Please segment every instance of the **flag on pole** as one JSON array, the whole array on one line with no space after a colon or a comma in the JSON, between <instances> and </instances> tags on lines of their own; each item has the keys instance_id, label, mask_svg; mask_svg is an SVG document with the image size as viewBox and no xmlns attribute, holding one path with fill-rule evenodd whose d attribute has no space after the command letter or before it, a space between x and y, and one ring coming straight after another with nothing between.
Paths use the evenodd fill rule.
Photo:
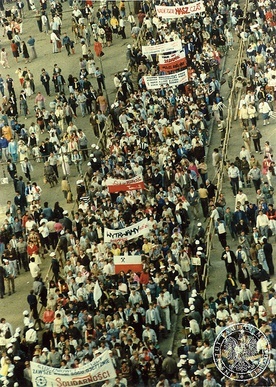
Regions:
<instances>
[{"instance_id":1,"label":"flag on pole","mask_svg":"<svg viewBox=\"0 0 276 387\"><path fill-rule=\"evenodd\" d=\"M95 285L94 287L93 296L96 307L98 307L98 302L100 299L102 295L102 291L99 284L98 280L97 280Z\"/></svg>"}]
</instances>

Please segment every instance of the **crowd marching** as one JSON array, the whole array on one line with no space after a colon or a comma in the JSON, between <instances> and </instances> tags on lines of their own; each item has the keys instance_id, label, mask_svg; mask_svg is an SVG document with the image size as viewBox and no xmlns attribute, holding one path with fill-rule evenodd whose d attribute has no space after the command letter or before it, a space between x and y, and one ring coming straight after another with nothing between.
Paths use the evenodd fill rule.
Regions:
<instances>
[{"instance_id":1,"label":"crowd marching","mask_svg":"<svg viewBox=\"0 0 276 387\"><path fill-rule=\"evenodd\" d=\"M102 3L97 10L89 0L80 4L71 0L67 3L40 1L38 11L34 2L18 2L0 4L3 35L9 42L13 60L5 48L1 49L0 64L10 72L11 61L23 56L26 64L37 59L36 36L30 35L22 41L24 14L34 12L38 30L51 43L53 55L65 50L69 58L74 55L76 43L81 50L78 73L64 77L64 71L56 63L51 72L42 67L40 74L34 74L26 67L15 70L22 90L16 95L14 81L10 74L0 78L2 102L0 150L15 191L14 198L7 201L5 221L0 230L1 243L0 298L16 293L16 279L24 269L33 278L33 286L27 298L29 309L23 311L23 328L15 328L3 317L0 322L0 383L4 386L33 386L30 362L62 369L79 369L107 351L116 371L116 378L96 383L97 386L126 387L137 386L158 387L275 386L276 293L271 280L274 274L272 238L276 233L276 214L274 203L275 162L270 141L263 141L264 131L274 117L276 82L275 59L275 30L276 16L273 1L248 1L246 15L238 2L212 0L205 4L184 5L176 18L166 18L167 11L176 12L178 4L142 2L137 15L127 11L125 1ZM238 323L253 324L264 336L255 354L269 353L267 366L262 373L242 382L238 381L234 368L230 378L225 377L222 368L215 366L213 356L215 339L225 328ZM221 150L226 130L225 103L220 90L226 79L228 88L234 87L241 96L238 108L241 131L241 152L223 166ZM213 222L222 249L221 258L226 268L223 290L207 300L202 299L208 262L204 225L207 220ZM106 92L105 74L95 65L94 52L101 58L115 38L127 39L129 25L133 44L127 44L124 69L113 77L117 97L110 107ZM44 182L54 187L60 180L65 202L50 204L39 184L32 179L34 169L40 167L43 162ZM223 59L242 40L246 57L242 63L239 79L233 79L232 69L221 72ZM230 208L211 179L224 167L235 197L235 208ZM79 129L78 116L86 117L96 137L100 137L107 121L112 120L113 128L105 140L106 146L89 145L88 130ZM72 194L68 179L75 164L78 175L76 184L77 210L70 218L65 201L70 202ZM219 130L221 142L212 152L213 169L207 166L206 156L212 130ZM40 266L46 256L50 256L53 279L44 284ZM184 337L176 348L165 346L180 323ZM63 8L69 9L72 14L72 38L63 29ZM131 264L118 268L117 257L123 262L139 262L140 270L132 270ZM138 230L145 218L146 225L137 238L127 229ZM24 122L30 116L30 109L34 109L35 119L28 128ZM106 238L106 229L125 238ZM34 82L37 75L46 93ZM52 96L49 111L46 102L46 96ZM133 186L138 177L142 189ZM111 190L111 180L117 189ZM34 106L29 105L33 94Z\"/></svg>"}]
</instances>

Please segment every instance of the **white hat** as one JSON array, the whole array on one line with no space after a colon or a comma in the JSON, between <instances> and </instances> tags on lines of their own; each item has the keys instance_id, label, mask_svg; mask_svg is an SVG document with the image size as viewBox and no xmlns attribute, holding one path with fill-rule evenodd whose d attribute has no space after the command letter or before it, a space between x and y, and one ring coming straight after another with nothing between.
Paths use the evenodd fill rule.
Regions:
<instances>
[{"instance_id":1,"label":"white hat","mask_svg":"<svg viewBox=\"0 0 276 387\"><path fill-rule=\"evenodd\" d=\"M201 256L202 254L202 252L201 251L197 251L196 254L197 255Z\"/></svg>"},{"instance_id":2,"label":"white hat","mask_svg":"<svg viewBox=\"0 0 276 387\"><path fill-rule=\"evenodd\" d=\"M13 372L9 372L7 376L9 377L13 377L14 373L13 375ZM5 383L5 382L4 381L4 383Z\"/></svg>"},{"instance_id":3,"label":"white hat","mask_svg":"<svg viewBox=\"0 0 276 387\"><path fill-rule=\"evenodd\" d=\"M170 349L167 353L168 356L172 356L172 351Z\"/></svg>"},{"instance_id":4,"label":"white hat","mask_svg":"<svg viewBox=\"0 0 276 387\"><path fill-rule=\"evenodd\" d=\"M49 352L48 348L44 347L42 350L42 352Z\"/></svg>"},{"instance_id":5,"label":"white hat","mask_svg":"<svg viewBox=\"0 0 276 387\"><path fill-rule=\"evenodd\" d=\"M93 353L96 355L97 354L101 354L101 351L99 350L97 350Z\"/></svg>"},{"instance_id":6,"label":"white hat","mask_svg":"<svg viewBox=\"0 0 276 387\"><path fill-rule=\"evenodd\" d=\"M193 359L189 359L188 362L190 364L195 364L195 360Z\"/></svg>"},{"instance_id":7,"label":"white hat","mask_svg":"<svg viewBox=\"0 0 276 387\"><path fill-rule=\"evenodd\" d=\"M17 332L15 332L14 337L17 338L21 335Z\"/></svg>"},{"instance_id":8,"label":"white hat","mask_svg":"<svg viewBox=\"0 0 276 387\"><path fill-rule=\"evenodd\" d=\"M179 375L182 376L186 376L187 374L186 369L185 371L184 369L180 371Z\"/></svg>"},{"instance_id":9,"label":"white hat","mask_svg":"<svg viewBox=\"0 0 276 387\"><path fill-rule=\"evenodd\" d=\"M191 311L195 310L195 306L193 305L191 305L190 308Z\"/></svg>"},{"instance_id":10,"label":"white hat","mask_svg":"<svg viewBox=\"0 0 276 387\"><path fill-rule=\"evenodd\" d=\"M29 323L28 327L30 328L34 327L34 323L30 322L32 323Z\"/></svg>"},{"instance_id":11,"label":"white hat","mask_svg":"<svg viewBox=\"0 0 276 387\"><path fill-rule=\"evenodd\" d=\"M203 251L203 247L200 246L196 249L199 251Z\"/></svg>"},{"instance_id":12,"label":"white hat","mask_svg":"<svg viewBox=\"0 0 276 387\"><path fill-rule=\"evenodd\" d=\"M63 213L63 215L68 215L68 211L66 210L64 210Z\"/></svg>"},{"instance_id":13,"label":"white hat","mask_svg":"<svg viewBox=\"0 0 276 387\"><path fill-rule=\"evenodd\" d=\"M28 310L24 310L26 311L23 311L23 316L28 316L29 314Z\"/></svg>"},{"instance_id":14,"label":"white hat","mask_svg":"<svg viewBox=\"0 0 276 387\"><path fill-rule=\"evenodd\" d=\"M9 263L10 262L6 259L3 259L4 264L5 263Z\"/></svg>"},{"instance_id":15,"label":"white hat","mask_svg":"<svg viewBox=\"0 0 276 387\"><path fill-rule=\"evenodd\" d=\"M129 43L127 46L128 49L132 47L131 46Z\"/></svg>"},{"instance_id":16,"label":"white hat","mask_svg":"<svg viewBox=\"0 0 276 387\"><path fill-rule=\"evenodd\" d=\"M195 289L193 289L191 294L192 296L192 297L197 295L197 290Z\"/></svg>"},{"instance_id":17,"label":"white hat","mask_svg":"<svg viewBox=\"0 0 276 387\"><path fill-rule=\"evenodd\" d=\"M188 301L189 306L191 304L194 304L192 303L196 300L192 297L190 297Z\"/></svg>"},{"instance_id":18,"label":"white hat","mask_svg":"<svg viewBox=\"0 0 276 387\"><path fill-rule=\"evenodd\" d=\"M14 336L11 340L11 343L13 343L17 342L17 340Z\"/></svg>"},{"instance_id":19,"label":"white hat","mask_svg":"<svg viewBox=\"0 0 276 387\"><path fill-rule=\"evenodd\" d=\"M91 162L89 162L88 161L87 166L91 166Z\"/></svg>"},{"instance_id":20,"label":"white hat","mask_svg":"<svg viewBox=\"0 0 276 387\"><path fill-rule=\"evenodd\" d=\"M14 359L16 361L18 361L22 359L18 356L15 356Z\"/></svg>"},{"instance_id":21,"label":"white hat","mask_svg":"<svg viewBox=\"0 0 276 387\"><path fill-rule=\"evenodd\" d=\"M194 372L194 375L201 375L201 372L198 370Z\"/></svg>"},{"instance_id":22,"label":"white hat","mask_svg":"<svg viewBox=\"0 0 276 387\"><path fill-rule=\"evenodd\" d=\"M19 327L17 327L15 331L16 332L20 333L21 332L21 328Z\"/></svg>"},{"instance_id":23,"label":"white hat","mask_svg":"<svg viewBox=\"0 0 276 387\"><path fill-rule=\"evenodd\" d=\"M92 144L91 147L92 148L96 148L96 144Z\"/></svg>"},{"instance_id":24,"label":"white hat","mask_svg":"<svg viewBox=\"0 0 276 387\"><path fill-rule=\"evenodd\" d=\"M161 269L165 268L165 266L163 265L161 265L160 268Z\"/></svg>"},{"instance_id":25,"label":"white hat","mask_svg":"<svg viewBox=\"0 0 276 387\"><path fill-rule=\"evenodd\" d=\"M199 239L198 241L197 239L195 242L196 245L199 245L200 243Z\"/></svg>"},{"instance_id":26,"label":"white hat","mask_svg":"<svg viewBox=\"0 0 276 387\"><path fill-rule=\"evenodd\" d=\"M99 148L99 146L97 144L95 148L98 150Z\"/></svg>"},{"instance_id":27,"label":"white hat","mask_svg":"<svg viewBox=\"0 0 276 387\"><path fill-rule=\"evenodd\" d=\"M187 314L190 312L189 308L184 308L184 313Z\"/></svg>"},{"instance_id":28,"label":"white hat","mask_svg":"<svg viewBox=\"0 0 276 387\"><path fill-rule=\"evenodd\" d=\"M187 339L182 339L181 342L182 344L186 344L187 343ZM187 356L185 355L181 355L180 357L181 359L181 356Z\"/></svg>"},{"instance_id":29,"label":"white hat","mask_svg":"<svg viewBox=\"0 0 276 387\"><path fill-rule=\"evenodd\" d=\"M56 254L55 252L51 252L49 255L51 256L49 257L53 257L57 255Z\"/></svg>"},{"instance_id":30,"label":"white hat","mask_svg":"<svg viewBox=\"0 0 276 387\"><path fill-rule=\"evenodd\" d=\"M200 222L196 224L198 225L196 226L201 227L202 225L202 223Z\"/></svg>"},{"instance_id":31,"label":"white hat","mask_svg":"<svg viewBox=\"0 0 276 387\"><path fill-rule=\"evenodd\" d=\"M10 341L7 345L6 343L6 347L7 349L13 346L11 342Z\"/></svg>"},{"instance_id":32,"label":"white hat","mask_svg":"<svg viewBox=\"0 0 276 387\"><path fill-rule=\"evenodd\" d=\"M187 355L183 354L181 356L180 354L180 359L187 359Z\"/></svg>"},{"instance_id":33,"label":"white hat","mask_svg":"<svg viewBox=\"0 0 276 387\"><path fill-rule=\"evenodd\" d=\"M47 222L45 219L43 219L40 221L40 225L41 225Z\"/></svg>"},{"instance_id":34,"label":"white hat","mask_svg":"<svg viewBox=\"0 0 276 387\"><path fill-rule=\"evenodd\" d=\"M65 232L63 231L65 230L61 230L60 233L60 235L64 235Z\"/></svg>"}]
</instances>

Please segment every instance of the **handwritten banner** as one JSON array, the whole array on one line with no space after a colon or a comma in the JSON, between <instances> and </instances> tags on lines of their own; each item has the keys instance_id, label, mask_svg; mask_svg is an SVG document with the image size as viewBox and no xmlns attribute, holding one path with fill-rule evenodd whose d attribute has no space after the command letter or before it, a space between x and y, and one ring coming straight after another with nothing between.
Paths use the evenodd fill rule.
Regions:
<instances>
[{"instance_id":1,"label":"handwritten banner","mask_svg":"<svg viewBox=\"0 0 276 387\"><path fill-rule=\"evenodd\" d=\"M116 373L108 351L105 351L90 362L79 368L63 369L50 367L45 365L34 362L31 362L32 383L34 387L49 386L53 387L74 386L83 386L90 385L93 383L100 383L106 380L116 378Z\"/></svg>"},{"instance_id":2,"label":"handwritten banner","mask_svg":"<svg viewBox=\"0 0 276 387\"><path fill-rule=\"evenodd\" d=\"M178 39L178 40L160 44L158 45L156 45L142 46L142 51L143 55L160 54L167 53L175 51L181 51L182 49L182 44L180 39Z\"/></svg>"},{"instance_id":3,"label":"handwritten banner","mask_svg":"<svg viewBox=\"0 0 276 387\"><path fill-rule=\"evenodd\" d=\"M143 189L145 188L142 175L139 175L135 177L130 179L125 180L117 179L110 178L106 180L106 184L108 188L109 193L111 193L123 191L127 191Z\"/></svg>"},{"instance_id":4,"label":"handwritten banner","mask_svg":"<svg viewBox=\"0 0 276 387\"><path fill-rule=\"evenodd\" d=\"M179 71L181 72L166 75L156 76L144 76L144 79L147 89L158 89L167 85L172 86L177 86L184 83L188 82L188 73L186 69L182 71Z\"/></svg>"},{"instance_id":5,"label":"handwritten banner","mask_svg":"<svg viewBox=\"0 0 276 387\"><path fill-rule=\"evenodd\" d=\"M201 13L205 12L205 8L204 3L203 1L199 1L197 2L181 6L155 6L156 12L157 12L157 16L160 17L169 19L176 18L182 18L188 16L190 16L197 13Z\"/></svg>"},{"instance_id":6,"label":"handwritten banner","mask_svg":"<svg viewBox=\"0 0 276 387\"><path fill-rule=\"evenodd\" d=\"M124 241L133 239L146 234L150 231L149 230L148 221L146 217L145 219L130 226L122 229L116 230L114 230L106 228L104 230L104 241L105 243L112 242Z\"/></svg>"},{"instance_id":7,"label":"handwritten banner","mask_svg":"<svg viewBox=\"0 0 276 387\"><path fill-rule=\"evenodd\" d=\"M187 66L187 60L186 62L185 52L179 52L177 53L173 53L169 55L160 55L159 58L159 67L160 71L166 71L164 72L175 71L181 69L182 69Z\"/></svg>"}]
</instances>

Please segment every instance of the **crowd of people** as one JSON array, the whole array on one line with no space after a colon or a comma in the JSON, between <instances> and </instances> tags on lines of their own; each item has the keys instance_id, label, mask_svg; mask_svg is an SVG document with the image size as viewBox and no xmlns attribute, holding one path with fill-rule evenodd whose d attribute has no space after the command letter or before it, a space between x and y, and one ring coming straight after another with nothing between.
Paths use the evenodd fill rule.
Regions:
<instances>
[{"instance_id":1,"label":"crowd of people","mask_svg":"<svg viewBox=\"0 0 276 387\"><path fill-rule=\"evenodd\" d=\"M6 218L0 232L3 265L0 269L0 297L16 292L16 279L22 269L29 271L34 285L27 298L29 309L23 312L23 328L14 328L2 317L0 325L2 353L0 375L1 384L11 386L32 386L30 361L62 369L80 367L105 351L109 352L117 375L116 379L103 382L98 386L214 387L218 386L272 386L276 384L275 377L276 294L270 279L274 275L273 250L269 238L276 233L273 194L274 171L273 150L268 141L261 147L262 130L257 125L262 116L264 126L269 125L269 116L273 115L275 86L273 37L274 15L267 4L249 3L247 19L238 4L212 1L205 5L205 13L186 18L167 20L157 17L153 5L144 1L136 17L127 13L124 1L100 6L97 13L89 2L84 7L72 2L72 30L75 41L62 31L62 4L41 2L41 9L35 13L39 32L49 33L54 55L65 48L69 57L74 54L74 43L80 43L82 55L79 64L79 74L65 79L58 63L53 66L52 77L44 67L38 77L48 97L55 92L49 112L45 103L46 97L38 90L31 70L18 68L17 73L21 87L19 109L13 81L10 75L0 79L0 91L2 95L2 135L0 141L2 160L7 160L7 169L15 190L14 201L7 201ZM246 93L241 99L239 109L243 146L239 155L225 166L235 198L234 212L227 204L223 194L218 194L205 158L212 125L220 131L222 145L226 127L223 98L221 94L221 62L225 54L232 49L235 40L245 42L247 58L242 64L243 80ZM262 375L241 383L236 380L234 371L229 380L213 363L213 348L215 340L224 328L240 322L253 325L263 333L264 343L257 351L270 351L268 364ZM165 75L158 67L158 55L143 55L137 39L142 32L147 46L180 40L187 61L188 83L174 87L167 85L155 90L147 90L144 76ZM110 110L104 94L105 84L104 75L96 66L91 47L91 39L105 47L112 44L112 34L126 39L126 22L130 23L133 42L126 49L127 68L115 75L116 99ZM204 222L210 218L223 249L221 258L225 263L225 283L222 291L207 300L202 299L207 263ZM71 165L76 164L78 208L71 219L63 203L56 202L52 208L47 200L42 206L43 189L31 179L36 163L44 162L44 180L54 186L62 173L61 187L66 201L70 192L67 178L71 175ZM17 13L7 8L2 22L16 62L21 50L26 61L36 60L35 37L29 36L25 49L17 32L22 32L22 3L17 1ZM150 232L133 240L104 243L104 228L120 230L145 218ZM88 145L87 132L78 128L78 115L87 116L96 136L103 130L109 112L114 124L112 133L106 140L106 149ZM143 175L145 189L108 193L108 178L126 179ZM138 273L131 270L116 272L114 256L141 256L142 270ZM163 346L176 329L179 318L183 328L183 339L176 350ZM44 285L41 275L41 261L47 253L50 257L53 279ZM22 122L29 114L29 100L35 92L35 119L28 129ZM223 156L217 146L212 155L214 174L222 167ZM244 192L252 183L256 191L256 205ZM265 153L262 166L252 153L251 138L257 154ZM5 68L11 65L2 49L1 60ZM101 298L95 301L95 288L100 284ZM228 86L232 87L231 70L227 70ZM238 246L234 252L229 245L229 239ZM18 161L27 182L18 172ZM42 315L38 313L39 301L43 307ZM92 79L97 81L98 91L92 85Z\"/></svg>"}]
</instances>

